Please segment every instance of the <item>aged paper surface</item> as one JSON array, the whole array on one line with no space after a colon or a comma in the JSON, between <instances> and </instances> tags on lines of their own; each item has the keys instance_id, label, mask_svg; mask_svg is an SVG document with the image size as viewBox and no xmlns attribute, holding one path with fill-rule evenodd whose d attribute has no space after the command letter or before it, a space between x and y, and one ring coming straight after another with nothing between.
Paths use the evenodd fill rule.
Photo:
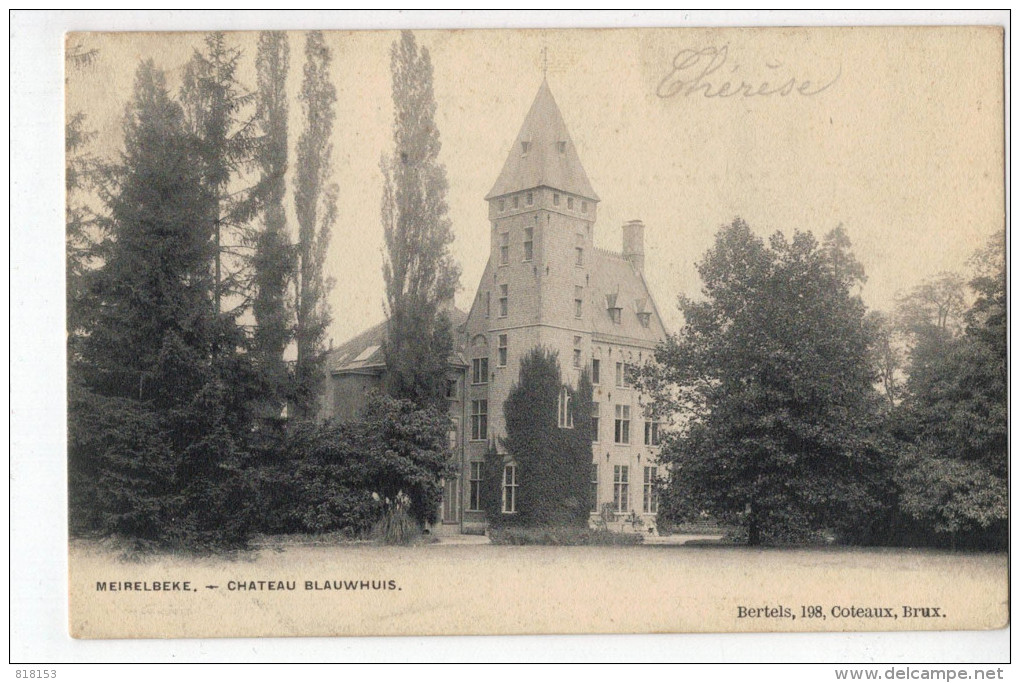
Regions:
<instances>
[{"instance_id":1,"label":"aged paper surface","mask_svg":"<svg viewBox=\"0 0 1020 683\"><path fill-rule=\"evenodd\" d=\"M682 324L675 297L700 289L694 263L710 245L717 227L740 215L763 234L845 226L869 278L861 294L868 306L888 310L898 294L939 271L961 270L971 254L1004 225L1002 31L996 27L912 28L686 29L423 31L415 35L432 55L442 162L447 167L455 257L464 269L457 305L468 309L489 254L486 194L495 180L545 73L600 203L595 246L619 250L619 225L639 217L647 227L645 277L668 331ZM408 549L362 545L272 545L228 558L157 556L126 560L115 550L74 540L69 555L70 632L80 638L259 636L993 629L1008 624L1007 555L1000 553L932 552L898 548L755 549L645 544L639 547L573 548L494 546L445 537L440 543ZM340 218L332 236L326 269L340 282L330 299L334 321L329 333L339 344L383 320L379 156L392 147L389 53L395 32L330 32L338 105L333 145ZM121 118L139 61L152 58L175 87L201 34L72 34L98 57L90 69L67 79L67 116L84 111L96 131L96 153L113 154L120 144ZM229 42L246 50L241 75L252 81L256 33L228 34ZM301 63L301 33L293 33L292 64ZM297 77L290 78L292 120L297 110Z\"/></svg>"}]
</instances>

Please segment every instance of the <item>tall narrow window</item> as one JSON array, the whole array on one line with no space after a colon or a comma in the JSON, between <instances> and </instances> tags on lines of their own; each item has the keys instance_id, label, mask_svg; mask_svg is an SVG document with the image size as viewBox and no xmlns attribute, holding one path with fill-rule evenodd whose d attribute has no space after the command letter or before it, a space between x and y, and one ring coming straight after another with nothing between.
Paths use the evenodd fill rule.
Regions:
<instances>
[{"instance_id":1,"label":"tall narrow window","mask_svg":"<svg viewBox=\"0 0 1020 683\"><path fill-rule=\"evenodd\" d=\"M448 435L449 443L449 447L452 451L457 448L459 441L459 420L456 418L452 418L452 425Z\"/></svg>"},{"instance_id":2,"label":"tall narrow window","mask_svg":"<svg viewBox=\"0 0 1020 683\"><path fill-rule=\"evenodd\" d=\"M485 295L484 310L486 319L490 317L491 309L491 292L487 291L486 290Z\"/></svg>"},{"instance_id":3,"label":"tall narrow window","mask_svg":"<svg viewBox=\"0 0 1020 683\"><path fill-rule=\"evenodd\" d=\"M657 467L647 465L644 469L643 494L643 512L648 513L657 513L658 503L657 476Z\"/></svg>"},{"instance_id":4,"label":"tall narrow window","mask_svg":"<svg viewBox=\"0 0 1020 683\"><path fill-rule=\"evenodd\" d=\"M573 429L573 418L570 391L565 387L561 387L558 403L558 426L562 428Z\"/></svg>"},{"instance_id":5,"label":"tall narrow window","mask_svg":"<svg viewBox=\"0 0 1020 683\"><path fill-rule=\"evenodd\" d=\"M506 203L505 204L505 199L500 199L499 204L499 211L501 212L505 211Z\"/></svg>"},{"instance_id":6,"label":"tall narrow window","mask_svg":"<svg viewBox=\"0 0 1020 683\"><path fill-rule=\"evenodd\" d=\"M517 469L515 465L509 464L504 467L503 475L502 498L502 512L506 514L516 513L516 504L518 483L517 476Z\"/></svg>"},{"instance_id":7,"label":"tall narrow window","mask_svg":"<svg viewBox=\"0 0 1020 683\"><path fill-rule=\"evenodd\" d=\"M553 196L553 203L555 206L559 206L560 202L560 196L558 193L554 193Z\"/></svg>"},{"instance_id":8,"label":"tall narrow window","mask_svg":"<svg viewBox=\"0 0 1020 683\"><path fill-rule=\"evenodd\" d=\"M591 505L590 510L592 512L598 512L599 508L598 493L598 464L592 462L591 466L590 477L590 501Z\"/></svg>"},{"instance_id":9,"label":"tall narrow window","mask_svg":"<svg viewBox=\"0 0 1020 683\"><path fill-rule=\"evenodd\" d=\"M489 379L488 363L490 358L484 357L482 358L476 358L472 360L472 384L483 384L488 383Z\"/></svg>"},{"instance_id":10,"label":"tall narrow window","mask_svg":"<svg viewBox=\"0 0 1020 683\"><path fill-rule=\"evenodd\" d=\"M574 201L573 197L568 197L567 200L567 208L572 210L574 207Z\"/></svg>"},{"instance_id":11,"label":"tall narrow window","mask_svg":"<svg viewBox=\"0 0 1020 683\"><path fill-rule=\"evenodd\" d=\"M487 400L476 400L471 402L471 440L482 441L487 440Z\"/></svg>"},{"instance_id":12,"label":"tall narrow window","mask_svg":"<svg viewBox=\"0 0 1020 683\"><path fill-rule=\"evenodd\" d=\"M616 365L616 387L628 388L632 387L636 373L636 368L630 364L619 362Z\"/></svg>"},{"instance_id":13,"label":"tall narrow window","mask_svg":"<svg viewBox=\"0 0 1020 683\"><path fill-rule=\"evenodd\" d=\"M616 512L626 512L629 508L629 466L616 465L614 468L614 508Z\"/></svg>"},{"instance_id":14,"label":"tall narrow window","mask_svg":"<svg viewBox=\"0 0 1020 683\"><path fill-rule=\"evenodd\" d=\"M574 309L575 317L579 318L582 317L583 301L583 288L580 286L575 286L574 296L575 294L574 303Z\"/></svg>"},{"instance_id":15,"label":"tall narrow window","mask_svg":"<svg viewBox=\"0 0 1020 683\"><path fill-rule=\"evenodd\" d=\"M500 265L506 265L509 261L509 232L505 232L500 234Z\"/></svg>"},{"instance_id":16,"label":"tall narrow window","mask_svg":"<svg viewBox=\"0 0 1020 683\"><path fill-rule=\"evenodd\" d=\"M588 206L587 201L582 201L582 204L581 209L582 213L587 213L588 211Z\"/></svg>"},{"instance_id":17,"label":"tall narrow window","mask_svg":"<svg viewBox=\"0 0 1020 683\"><path fill-rule=\"evenodd\" d=\"M645 421L644 426L644 445L655 446L660 445L659 430L659 423L655 421Z\"/></svg>"},{"instance_id":18,"label":"tall narrow window","mask_svg":"<svg viewBox=\"0 0 1020 683\"><path fill-rule=\"evenodd\" d=\"M503 318L508 316L508 285L503 283L500 287L499 310L499 317Z\"/></svg>"},{"instance_id":19,"label":"tall narrow window","mask_svg":"<svg viewBox=\"0 0 1020 683\"><path fill-rule=\"evenodd\" d=\"M502 334L498 336L498 348L497 365L500 367L505 367L507 363L507 334Z\"/></svg>"},{"instance_id":20,"label":"tall narrow window","mask_svg":"<svg viewBox=\"0 0 1020 683\"><path fill-rule=\"evenodd\" d=\"M600 385L600 359L592 359L592 367L591 380L594 385Z\"/></svg>"},{"instance_id":21,"label":"tall narrow window","mask_svg":"<svg viewBox=\"0 0 1020 683\"><path fill-rule=\"evenodd\" d=\"M483 462L470 462L469 493L468 510L475 511L481 510L482 469L483 467Z\"/></svg>"},{"instance_id":22,"label":"tall narrow window","mask_svg":"<svg viewBox=\"0 0 1020 683\"><path fill-rule=\"evenodd\" d=\"M581 368L582 349L581 351L581 336L574 336L573 341L573 354L572 358L574 368Z\"/></svg>"},{"instance_id":23,"label":"tall narrow window","mask_svg":"<svg viewBox=\"0 0 1020 683\"><path fill-rule=\"evenodd\" d=\"M526 155L529 151L530 146L530 142L528 141L521 141L521 143L522 155Z\"/></svg>"},{"instance_id":24,"label":"tall narrow window","mask_svg":"<svg viewBox=\"0 0 1020 683\"><path fill-rule=\"evenodd\" d=\"M529 206L533 205L534 201L534 197L533 192L528 192L526 196L526 202Z\"/></svg>"},{"instance_id":25,"label":"tall narrow window","mask_svg":"<svg viewBox=\"0 0 1020 683\"><path fill-rule=\"evenodd\" d=\"M599 402L593 402L592 405L591 419L592 441L595 442L599 442L599 422L600 418L599 407Z\"/></svg>"},{"instance_id":26,"label":"tall narrow window","mask_svg":"<svg viewBox=\"0 0 1020 683\"><path fill-rule=\"evenodd\" d=\"M533 258L533 236L534 230L530 227L524 229L524 261L531 261Z\"/></svg>"},{"instance_id":27,"label":"tall narrow window","mask_svg":"<svg viewBox=\"0 0 1020 683\"><path fill-rule=\"evenodd\" d=\"M615 443L620 444L629 444L630 410L630 406L616 404L615 409L614 438Z\"/></svg>"}]
</instances>

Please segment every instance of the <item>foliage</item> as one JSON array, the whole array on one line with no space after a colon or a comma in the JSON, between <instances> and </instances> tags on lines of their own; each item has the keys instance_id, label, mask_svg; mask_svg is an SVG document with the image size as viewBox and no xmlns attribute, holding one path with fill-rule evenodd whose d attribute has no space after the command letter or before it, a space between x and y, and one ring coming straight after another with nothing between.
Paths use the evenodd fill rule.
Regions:
<instances>
[{"instance_id":1,"label":"foliage","mask_svg":"<svg viewBox=\"0 0 1020 683\"><path fill-rule=\"evenodd\" d=\"M384 501L406 499L405 509L418 526L438 518L443 479L456 475L446 449L449 417L430 410L418 410L409 402L376 395L370 397L362 422L293 421L286 430L263 430L253 452L252 469L259 473L254 509L259 514L258 529L266 533L342 531L354 535L365 534L384 512Z\"/></svg>"},{"instance_id":2,"label":"foliage","mask_svg":"<svg viewBox=\"0 0 1020 683\"><path fill-rule=\"evenodd\" d=\"M235 242L241 242L244 236L243 225L254 216L262 199L259 186L247 186L243 171L252 161L257 142L251 118L245 113L253 97L238 80L237 73L242 54L240 50L228 46L223 31L206 34L203 50L195 50L184 71L180 97L195 151L194 163L200 172L205 191L205 201L195 207L204 213L200 219L211 232L215 247L211 256L214 271L213 308L217 315L234 321L247 306L248 298L243 288L242 259L228 258L235 253ZM223 313L222 300L232 296L239 302L232 312ZM216 345L214 351L230 348L223 342Z\"/></svg>"},{"instance_id":3,"label":"foliage","mask_svg":"<svg viewBox=\"0 0 1020 683\"><path fill-rule=\"evenodd\" d=\"M644 539L642 534L614 532L602 529L581 528L574 526L540 526L538 527L518 527L490 528L488 536L492 545L545 545L568 546L625 546L642 544Z\"/></svg>"},{"instance_id":4,"label":"foliage","mask_svg":"<svg viewBox=\"0 0 1020 683\"><path fill-rule=\"evenodd\" d=\"M384 271L389 329L385 349L388 391L395 397L407 398L422 406L445 407L445 377L452 344L450 321L443 309L445 303L451 301L458 285L460 272L449 251L453 237L446 199L448 186L445 169L437 160L441 145L435 119L436 104L433 89L433 71L428 49L418 47L412 33L406 30L392 47L391 58L394 110L394 149L392 157L383 157L381 164L384 181L382 220L386 245Z\"/></svg>"},{"instance_id":5,"label":"foliage","mask_svg":"<svg viewBox=\"0 0 1020 683\"><path fill-rule=\"evenodd\" d=\"M306 416L312 411L323 374L324 353L323 344L330 317L326 296L334 283L324 276L324 263L331 230L336 220L337 186L331 183L332 135L336 94L330 75L331 52L320 31L312 31L306 35L304 74L299 98L305 127L298 141L297 152L297 170L294 187L295 207L299 230L297 253L298 264L296 341L297 351L294 400L299 414Z\"/></svg>"},{"instance_id":6,"label":"foliage","mask_svg":"<svg viewBox=\"0 0 1020 683\"><path fill-rule=\"evenodd\" d=\"M209 274L214 248L207 211L210 201L204 166L181 107L169 96L163 75L150 61L140 65L124 123L125 148L119 162L103 168L101 183L106 211L101 219L104 238L95 248L100 258L89 273L83 333L72 361L69 426L70 487L72 500L89 501L89 511L76 504L73 512L78 530L128 537L138 543L193 549L243 545L248 525L241 510L247 483L239 473L240 443L249 426L248 404L256 385L245 357L234 352L244 338L229 319L216 316L212 297L217 285Z\"/></svg>"},{"instance_id":7,"label":"foliage","mask_svg":"<svg viewBox=\"0 0 1020 683\"><path fill-rule=\"evenodd\" d=\"M974 257L975 275L969 285L977 297L971 307L960 315L965 325L962 334L936 336L924 328L917 329L917 338L936 341L913 345L906 397L893 419L893 432L900 440L903 453L896 467L901 509L926 542L957 544L967 536L1000 546L1005 544L1008 515L1008 447L1006 299L1004 242L999 234ZM940 325L933 321L928 326L938 330Z\"/></svg>"},{"instance_id":8,"label":"foliage","mask_svg":"<svg viewBox=\"0 0 1020 683\"><path fill-rule=\"evenodd\" d=\"M511 390L504 405L507 434L502 444L511 462L516 464L519 487L517 491L517 512L513 515L502 514L502 468L493 456L486 468L490 482L486 488L491 497L486 509L490 512L489 520L497 526L504 524L528 526L545 525L587 527L590 507L591 428L592 386L586 371L582 374L576 390L563 385L556 353L538 347L522 357L519 380ZM561 390L568 398L573 428L558 427Z\"/></svg>"},{"instance_id":9,"label":"foliage","mask_svg":"<svg viewBox=\"0 0 1020 683\"><path fill-rule=\"evenodd\" d=\"M252 311L255 321L251 347L253 360L265 385L261 411L267 416L279 417L285 401L291 393L290 372L284 358L284 353L293 336L293 303L289 295L289 287L295 278L294 252L289 240L284 199L286 188L285 178L288 156L288 103L286 85L289 66L289 42L284 32L263 32L259 35L256 65L258 82L255 119L262 137L256 156L261 175L260 184L263 197L262 228L249 237L254 251L251 260Z\"/></svg>"},{"instance_id":10,"label":"foliage","mask_svg":"<svg viewBox=\"0 0 1020 683\"><path fill-rule=\"evenodd\" d=\"M663 415L685 414L688 418L663 445L660 458L670 468L669 493L726 523L738 523L747 529L750 544L809 535L828 528L850 532L866 529L888 495L882 443L875 433L875 395L864 306L854 290L864 277L841 227L819 244L810 233L797 232L791 241L776 233L767 245L739 218L718 232L715 244L697 266L703 282L703 301L680 298L686 324L678 334L669 336L656 352L656 363L643 370L641 387L655 398L654 410Z\"/></svg>"},{"instance_id":11,"label":"foliage","mask_svg":"<svg viewBox=\"0 0 1020 683\"><path fill-rule=\"evenodd\" d=\"M408 500L404 496L399 496L396 501L389 502L381 518L373 527L373 537L388 545L409 545L421 537L422 529L407 512L407 506Z\"/></svg>"}]
</instances>

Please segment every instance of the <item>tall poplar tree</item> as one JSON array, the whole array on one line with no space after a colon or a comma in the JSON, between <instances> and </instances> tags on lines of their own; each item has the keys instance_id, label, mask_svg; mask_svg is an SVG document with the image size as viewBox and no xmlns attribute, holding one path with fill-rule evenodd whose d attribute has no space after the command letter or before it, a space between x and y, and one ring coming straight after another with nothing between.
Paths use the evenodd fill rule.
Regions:
<instances>
[{"instance_id":1,"label":"tall poplar tree","mask_svg":"<svg viewBox=\"0 0 1020 683\"><path fill-rule=\"evenodd\" d=\"M306 36L303 80L299 97L304 125L297 147L297 170L294 189L296 214L299 228L297 251L296 324L295 332L297 351L294 400L299 416L309 416L313 410L316 393L322 379L324 355L323 343L330 316L326 296L333 283L324 277L323 267L332 227L336 220L337 188L331 181L332 134L336 93L331 81L330 64L332 56L320 31L311 31Z\"/></svg>"},{"instance_id":2,"label":"tall poplar tree","mask_svg":"<svg viewBox=\"0 0 1020 683\"><path fill-rule=\"evenodd\" d=\"M252 343L252 355L264 385L263 411L269 416L278 416L289 393L289 373L284 353L293 335L293 308L289 288L294 278L294 252L289 238L284 200L286 189L285 177L288 157L288 103L286 87L289 64L289 42L284 32L262 32L259 37L256 61L258 87L256 99L256 120L262 137L256 158L261 174L260 183L263 200L261 227L250 238L253 249L251 283L255 324Z\"/></svg>"},{"instance_id":3,"label":"tall poplar tree","mask_svg":"<svg viewBox=\"0 0 1020 683\"><path fill-rule=\"evenodd\" d=\"M384 273L389 332L385 348L388 390L393 396L410 399L420 406L434 406L444 411L445 372L452 347L452 332L444 304L451 302L459 283L460 271L449 251L453 236L446 198L448 186L445 169L438 159L441 145L435 120L436 104L433 89L433 69L428 49L418 47L413 34L406 30L391 48L391 64L394 110L394 148L392 156L383 158L381 165L384 178L382 217L386 247Z\"/></svg>"}]
</instances>

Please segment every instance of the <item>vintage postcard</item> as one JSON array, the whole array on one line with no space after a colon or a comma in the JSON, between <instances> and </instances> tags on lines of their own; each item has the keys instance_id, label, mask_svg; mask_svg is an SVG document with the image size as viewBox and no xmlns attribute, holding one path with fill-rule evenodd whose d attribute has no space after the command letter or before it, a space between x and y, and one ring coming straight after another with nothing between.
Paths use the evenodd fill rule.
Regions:
<instances>
[{"instance_id":1,"label":"vintage postcard","mask_svg":"<svg viewBox=\"0 0 1020 683\"><path fill-rule=\"evenodd\" d=\"M1009 625L1003 30L998 27L941 27L69 33L66 37L69 634L84 639L383 635L985 630Z\"/></svg>"}]
</instances>

